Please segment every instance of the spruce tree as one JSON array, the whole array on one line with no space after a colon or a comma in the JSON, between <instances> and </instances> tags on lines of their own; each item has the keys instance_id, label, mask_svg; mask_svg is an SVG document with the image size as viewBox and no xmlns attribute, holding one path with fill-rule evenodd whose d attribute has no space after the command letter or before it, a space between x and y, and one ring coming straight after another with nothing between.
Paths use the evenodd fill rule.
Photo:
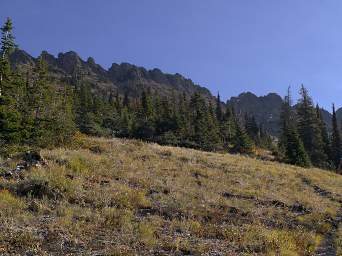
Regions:
<instances>
[{"instance_id":1,"label":"spruce tree","mask_svg":"<svg viewBox=\"0 0 342 256\"><path fill-rule=\"evenodd\" d=\"M9 54L14 50L15 45L14 41L14 37L12 31L13 26L10 18L8 18L5 23L1 30L2 35L1 40L0 63L0 138L2 142L6 144L13 143L17 143L21 140L20 136L20 132L21 114L18 110L18 104L17 100L18 96L18 87L19 83L16 83L20 80L14 80L15 77L12 72L10 66L9 58Z\"/></svg>"},{"instance_id":2,"label":"spruce tree","mask_svg":"<svg viewBox=\"0 0 342 256\"><path fill-rule=\"evenodd\" d=\"M247 133L250 137L251 138L256 142L258 142L259 138L259 128L256 121L254 116L252 115L248 115L248 113L246 113L245 116L245 121L244 119L245 125L245 129Z\"/></svg>"},{"instance_id":3,"label":"spruce tree","mask_svg":"<svg viewBox=\"0 0 342 256\"><path fill-rule=\"evenodd\" d=\"M234 153L249 154L253 154L254 152L254 144L250 137L248 135L244 128L241 127L240 124L236 123L236 132L235 137L233 143L232 152Z\"/></svg>"},{"instance_id":4,"label":"spruce tree","mask_svg":"<svg viewBox=\"0 0 342 256\"><path fill-rule=\"evenodd\" d=\"M324 167L328 158L324 151L324 146L321 132L319 128L319 121L317 117L315 109L311 98L308 93L307 89L302 85L300 92L301 98L298 103L297 107L298 125L298 131L301 139L302 139L305 149L308 154L313 165L320 167Z\"/></svg>"},{"instance_id":5,"label":"spruce tree","mask_svg":"<svg viewBox=\"0 0 342 256\"><path fill-rule=\"evenodd\" d=\"M8 58L16 46L15 41L14 43L14 38L12 30L13 30L13 26L12 22L10 18L7 18L6 22L5 23L1 28L1 32L2 36L1 37L0 64L0 97L2 94L2 89L3 91L2 84L4 79L6 79L6 75L9 75L9 60Z\"/></svg>"},{"instance_id":6,"label":"spruce tree","mask_svg":"<svg viewBox=\"0 0 342 256\"><path fill-rule=\"evenodd\" d=\"M198 93L197 92L192 95L192 96L190 100L190 108L192 128L192 140L195 144L195 148L196 147L203 149L206 149L208 143L207 139L208 137L207 135L208 131L207 116L208 112L207 107L205 101L202 96Z\"/></svg>"},{"instance_id":7,"label":"spruce tree","mask_svg":"<svg viewBox=\"0 0 342 256\"><path fill-rule=\"evenodd\" d=\"M226 109L226 113L225 111L223 118L220 129L221 128L220 132L223 145L224 148L228 150L229 150L232 145L233 141L233 138L235 138L236 132L236 125L235 123L233 111L231 107L229 105Z\"/></svg>"},{"instance_id":8,"label":"spruce tree","mask_svg":"<svg viewBox=\"0 0 342 256\"><path fill-rule=\"evenodd\" d=\"M211 103L209 101L209 104L207 112L207 118L206 116L207 121L206 148L206 150L212 151L220 149L222 146L222 141L220 137L220 127L219 122L216 115L213 107Z\"/></svg>"},{"instance_id":9,"label":"spruce tree","mask_svg":"<svg viewBox=\"0 0 342 256\"><path fill-rule=\"evenodd\" d=\"M152 140L155 134L155 112L150 93L150 91L146 91L144 90L141 95L139 107L138 107L136 115L137 116L136 123L134 129L134 134L136 138L143 139Z\"/></svg>"},{"instance_id":10,"label":"spruce tree","mask_svg":"<svg viewBox=\"0 0 342 256\"><path fill-rule=\"evenodd\" d=\"M219 122L221 122L223 118L223 113L221 104L220 95L219 93L218 93L216 101L216 108L215 113L216 111L216 117Z\"/></svg>"},{"instance_id":11,"label":"spruce tree","mask_svg":"<svg viewBox=\"0 0 342 256\"><path fill-rule=\"evenodd\" d=\"M285 96L282 107L281 116L281 134L279 142L279 149L283 152L284 156L284 161L290 164L306 167L310 166L310 161L300 137L299 136L296 127L295 119L294 114L292 108L292 103L291 99L290 88L288 90L287 96Z\"/></svg>"},{"instance_id":12,"label":"spruce tree","mask_svg":"<svg viewBox=\"0 0 342 256\"><path fill-rule=\"evenodd\" d=\"M331 160L334 164L335 168L338 168L341 160L342 154L342 148L340 131L338 126L335 108L334 104L333 104L332 123L331 145Z\"/></svg>"},{"instance_id":13,"label":"spruce tree","mask_svg":"<svg viewBox=\"0 0 342 256\"><path fill-rule=\"evenodd\" d=\"M321 166L324 167L329 168L331 165L331 163L329 163L329 159L331 158L331 145L329 137L327 128L322 115L322 111L318 104L316 106L316 114L318 122L318 126L321 134L323 145L324 154L327 156L325 157L327 157L325 166Z\"/></svg>"}]
</instances>

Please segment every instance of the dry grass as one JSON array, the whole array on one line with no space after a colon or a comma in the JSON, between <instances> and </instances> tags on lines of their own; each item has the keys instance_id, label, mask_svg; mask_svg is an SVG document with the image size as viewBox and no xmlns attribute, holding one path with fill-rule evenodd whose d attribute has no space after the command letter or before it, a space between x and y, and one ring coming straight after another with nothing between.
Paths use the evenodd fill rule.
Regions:
<instances>
[{"instance_id":1,"label":"dry grass","mask_svg":"<svg viewBox=\"0 0 342 256\"><path fill-rule=\"evenodd\" d=\"M0 180L0 233L0 255L13 253L22 254L29 252L39 255L88 255L92 254L111 255L181 255L185 254L200 255L311 255L324 236L331 228L328 220L335 217L339 204L315 193L313 188L303 182L303 177L333 193L342 194L342 176L316 169L303 169L273 162L263 161L241 156L203 152L183 148L165 147L133 140L79 138L74 149L62 149L48 150L41 152L48 162L47 167L35 168L25 172L22 180ZM27 194L20 193L24 187Z\"/></svg>"}]
</instances>

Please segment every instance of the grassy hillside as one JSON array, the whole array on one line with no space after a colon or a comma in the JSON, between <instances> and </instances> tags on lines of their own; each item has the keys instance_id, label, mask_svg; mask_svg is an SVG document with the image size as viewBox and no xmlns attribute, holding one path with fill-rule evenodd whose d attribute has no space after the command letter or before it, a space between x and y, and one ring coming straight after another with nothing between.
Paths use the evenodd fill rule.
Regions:
<instances>
[{"instance_id":1,"label":"grassy hillside","mask_svg":"<svg viewBox=\"0 0 342 256\"><path fill-rule=\"evenodd\" d=\"M42 151L47 164L22 171L16 176L0 178L0 254L39 255L262 255L312 255L316 252L327 251L333 255L342 255L342 241L337 234L342 234L342 228L339 224L341 211L342 176L316 169L306 169L234 155L210 153L180 148L166 147L129 140L112 140L79 138L74 150L58 149ZM16 160L8 161L4 168L15 168Z\"/></svg>"}]
</instances>

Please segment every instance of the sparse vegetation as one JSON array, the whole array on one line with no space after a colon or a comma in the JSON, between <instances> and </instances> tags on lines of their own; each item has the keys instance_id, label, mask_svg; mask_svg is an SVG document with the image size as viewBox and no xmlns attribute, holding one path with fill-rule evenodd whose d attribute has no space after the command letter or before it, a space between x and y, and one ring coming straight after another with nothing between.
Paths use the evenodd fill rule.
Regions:
<instances>
[{"instance_id":1,"label":"sparse vegetation","mask_svg":"<svg viewBox=\"0 0 342 256\"><path fill-rule=\"evenodd\" d=\"M317 169L303 169L283 164L258 160L242 156L197 151L189 149L160 146L133 140L115 139L97 139L82 137L73 149L42 150L42 154L47 162L46 166L34 167L22 173L22 179L10 178L0 178L0 187L4 188L0 193L1 219L0 250L1 254L13 252L21 254L29 252L41 255L86 254L99 253L107 255L150 255L154 253L169 255L181 254L208 255L212 253L219 255L312 255L332 228L331 219L335 219L340 206L339 202L319 195L311 185L314 184L330 192L337 200L342 191L342 176ZM336 247L341 251L340 237L336 235ZM92 148L101 148L101 154Z\"/></svg>"}]
</instances>

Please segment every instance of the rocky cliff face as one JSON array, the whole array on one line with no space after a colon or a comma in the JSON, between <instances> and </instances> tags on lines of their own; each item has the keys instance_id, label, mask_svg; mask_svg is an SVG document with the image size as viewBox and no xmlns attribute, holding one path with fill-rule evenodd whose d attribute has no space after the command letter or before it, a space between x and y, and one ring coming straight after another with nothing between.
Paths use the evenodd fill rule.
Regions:
<instances>
[{"instance_id":1,"label":"rocky cliff face","mask_svg":"<svg viewBox=\"0 0 342 256\"><path fill-rule=\"evenodd\" d=\"M278 135L280 131L279 129L280 119L280 114L282 103L282 98L278 95L274 93L271 93L265 96L258 97L252 93L246 92L241 94L237 97L233 97L227 101L227 105L229 105L233 107L237 115L242 119L246 113L252 114L257 119L255 120L265 128L270 134L274 135Z\"/></svg>"},{"instance_id":2,"label":"rocky cliff face","mask_svg":"<svg viewBox=\"0 0 342 256\"><path fill-rule=\"evenodd\" d=\"M55 80L57 85L61 81L71 82L76 80L90 84L94 92L98 93L104 96L108 96L111 91L117 91L121 94L128 93L130 97L138 97L144 89L148 89L163 96L179 95L184 93L189 97L196 92L201 93L207 100L214 101L215 97L210 92L207 88L194 84L191 80L186 78L179 74L167 74L156 68L150 70L127 63L123 63L119 64L113 63L108 71L96 63L94 59L90 57L85 61L81 59L77 53L72 51L60 54L56 57L43 50L42 56L46 61L51 75ZM282 99L278 94L270 93L268 95L259 97L249 92L245 92L236 97L230 98L226 104L232 106L241 119L247 113L254 115L258 123L262 125L269 133L276 136L279 135L280 129L279 125L280 121L280 114ZM32 68L38 60L22 50L16 50L11 57L12 66L16 68ZM331 126L331 115L328 111L322 110L323 117L329 129ZM342 107L337 112L338 119L342 121Z\"/></svg>"},{"instance_id":3,"label":"rocky cliff face","mask_svg":"<svg viewBox=\"0 0 342 256\"><path fill-rule=\"evenodd\" d=\"M104 95L108 94L112 91L118 90L121 94L128 92L130 97L136 97L140 95L143 90L149 88L152 92L155 91L164 96L170 96L174 93L184 93L189 96L196 92L200 92L205 97L212 100L214 99L209 90L193 83L190 79L185 78L179 74L167 74L158 69L146 70L145 68L126 63L119 64L113 63L111 67L107 70L96 64L94 59L90 57L85 61L80 58L77 53L72 51L60 54L56 57L43 50L42 56L48 64L50 74L56 79L67 79L72 80L76 79L80 81L89 83L95 91L97 91ZM22 67L33 66L37 60L22 50L17 50L12 54L11 59L13 66L18 68Z\"/></svg>"}]
</instances>

